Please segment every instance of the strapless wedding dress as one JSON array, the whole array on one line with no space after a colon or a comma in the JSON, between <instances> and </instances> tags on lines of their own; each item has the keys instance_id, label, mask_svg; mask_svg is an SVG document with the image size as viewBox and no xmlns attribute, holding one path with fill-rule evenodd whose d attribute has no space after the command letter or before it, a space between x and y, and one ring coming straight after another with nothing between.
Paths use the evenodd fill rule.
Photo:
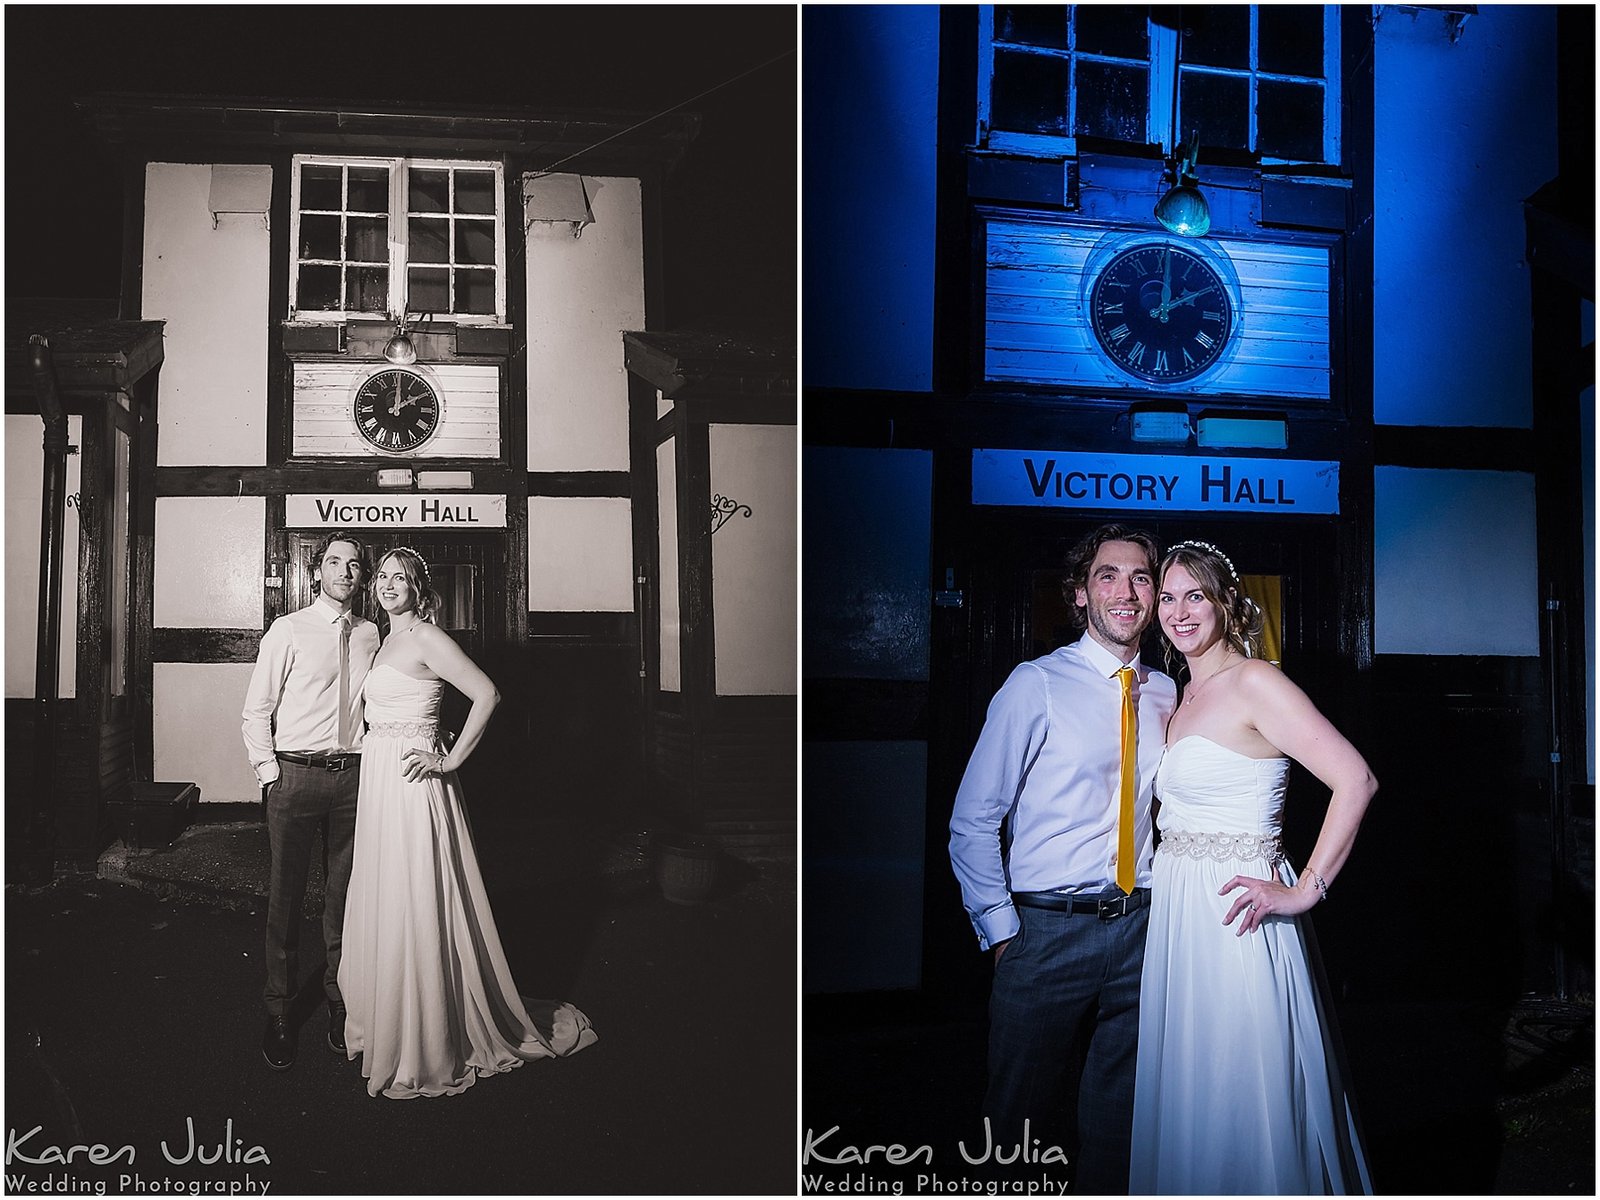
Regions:
<instances>
[{"instance_id":1,"label":"strapless wedding dress","mask_svg":"<svg viewBox=\"0 0 1600 1200\"><path fill-rule=\"evenodd\" d=\"M346 904L339 986L347 1007L346 1040L350 1059L360 1058L370 1094L401 1098L455 1094L472 1085L478 1077L510 1070L528 1060L572 1053L597 1040L584 1014L571 1006L524 1002L515 988L483 886L456 775L410 783L403 776L402 753L413 747L439 752L440 681L415 678L385 664L371 669L364 688L368 729L363 746L353 864Z\"/></svg>"},{"instance_id":2,"label":"strapless wedding dress","mask_svg":"<svg viewBox=\"0 0 1600 1200\"><path fill-rule=\"evenodd\" d=\"M1148 938L1143 971L1129 1189L1134 1194L1367 1194L1372 1190L1352 1107L1340 1078L1333 1025L1299 918L1269 917L1257 932L1240 937L1222 920L1239 894L1218 895L1225 882L1241 873L1293 885L1297 878L1278 850L1289 760L1252 758L1191 734L1168 747L1156 777L1161 839L1155 859Z\"/></svg>"}]
</instances>

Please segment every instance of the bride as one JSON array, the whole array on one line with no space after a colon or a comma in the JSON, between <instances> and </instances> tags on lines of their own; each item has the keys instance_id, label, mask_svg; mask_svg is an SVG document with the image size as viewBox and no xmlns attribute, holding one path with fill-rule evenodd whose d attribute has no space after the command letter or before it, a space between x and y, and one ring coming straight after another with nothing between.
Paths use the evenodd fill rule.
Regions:
<instances>
[{"instance_id":1,"label":"bride","mask_svg":"<svg viewBox=\"0 0 1600 1200\"><path fill-rule=\"evenodd\" d=\"M1376 784L1360 754L1275 665L1252 657L1262 622L1259 610L1243 595L1231 560L1206 542L1174 545L1160 566L1157 601L1160 629L1189 665L1189 685L1168 727L1166 752L1156 780L1161 838L1156 855L1143 979L1135 1088L1130 1189L1133 1194L1370 1194L1371 1185L1351 1106L1339 1076L1330 1014L1319 991L1300 916L1326 899L1349 854ZM1283 803L1291 758L1333 791L1321 833L1298 878L1280 849Z\"/></svg>"},{"instance_id":2,"label":"bride","mask_svg":"<svg viewBox=\"0 0 1600 1200\"><path fill-rule=\"evenodd\" d=\"M513 983L479 872L456 771L477 747L500 696L493 683L433 620L437 604L424 559L404 546L384 556L372 581L373 594L389 617L389 631L364 685L368 729L362 757L354 851L338 980L348 1008L345 1033L349 1059L359 1056L370 1094L401 1098L457 1094L481 1076L510 1070L527 1060L575 1052L597 1040L584 1014L565 1004L539 1014L546 1028L537 1028ZM438 721L444 684L454 685L472 701L470 711L455 747L443 753Z\"/></svg>"}]
</instances>

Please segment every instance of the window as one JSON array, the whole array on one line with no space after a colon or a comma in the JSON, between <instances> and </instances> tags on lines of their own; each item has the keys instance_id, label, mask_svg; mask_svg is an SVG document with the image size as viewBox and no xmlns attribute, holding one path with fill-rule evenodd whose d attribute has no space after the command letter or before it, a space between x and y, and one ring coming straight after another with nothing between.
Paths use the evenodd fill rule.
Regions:
<instances>
[{"instance_id":1,"label":"window","mask_svg":"<svg viewBox=\"0 0 1600 1200\"><path fill-rule=\"evenodd\" d=\"M1148 7L1128 6L995 6L986 8L980 20L979 144L991 149L1059 156L1072 155L1080 136L1161 147L1170 154L1175 144L1197 136L1204 159L1206 148L1246 152L1265 162L1339 162L1338 6L1293 5ZM1158 22L1154 13L1177 14L1180 28ZM1177 64L1178 80L1174 127L1173 65Z\"/></svg>"},{"instance_id":2,"label":"window","mask_svg":"<svg viewBox=\"0 0 1600 1200\"><path fill-rule=\"evenodd\" d=\"M291 319L310 321L342 320L352 317L429 313L467 323L503 323L505 318L505 252L502 171L499 163L297 156L292 191L292 242Z\"/></svg>"}]
</instances>

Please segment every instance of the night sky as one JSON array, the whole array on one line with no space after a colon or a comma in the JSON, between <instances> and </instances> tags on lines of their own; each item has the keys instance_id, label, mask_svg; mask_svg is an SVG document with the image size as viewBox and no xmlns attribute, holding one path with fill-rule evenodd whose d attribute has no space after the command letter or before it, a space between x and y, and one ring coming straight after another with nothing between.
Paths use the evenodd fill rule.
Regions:
<instances>
[{"instance_id":1,"label":"night sky","mask_svg":"<svg viewBox=\"0 0 1600 1200\"><path fill-rule=\"evenodd\" d=\"M794 337L796 285L796 14L789 6L189 6L29 6L6 7L6 287L8 296L114 297L119 286L121 194L111 155L73 110L72 96L104 91L625 110L653 114L717 87L681 110L701 114L702 130L669 180L665 194L665 328Z\"/></svg>"}]
</instances>

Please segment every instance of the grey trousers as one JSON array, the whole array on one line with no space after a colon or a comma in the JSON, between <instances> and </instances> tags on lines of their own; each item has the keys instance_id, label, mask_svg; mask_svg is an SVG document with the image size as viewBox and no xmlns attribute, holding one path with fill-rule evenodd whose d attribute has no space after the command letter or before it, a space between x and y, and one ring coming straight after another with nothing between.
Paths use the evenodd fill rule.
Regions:
<instances>
[{"instance_id":1,"label":"grey trousers","mask_svg":"<svg viewBox=\"0 0 1600 1200\"><path fill-rule=\"evenodd\" d=\"M1023 1140L1026 1119L1030 1153L1035 1139L1076 1149L1074 1177L1076 1193L1127 1194L1140 987L1149 906L1106 921L1092 914L1018 908L1021 926L996 967L990 1003L989 1084L984 1106L997 1147L1013 1147Z\"/></svg>"},{"instance_id":2,"label":"grey trousers","mask_svg":"<svg viewBox=\"0 0 1600 1200\"><path fill-rule=\"evenodd\" d=\"M263 998L269 1014L286 1016L299 986L298 955L305 892L317 829L323 829L326 892L322 931L327 960L323 987L330 1001L342 1002L337 983L345 903L353 857L359 770L352 768L337 773L280 760L281 779L268 790L267 825L271 855L265 951L267 977Z\"/></svg>"}]
</instances>

